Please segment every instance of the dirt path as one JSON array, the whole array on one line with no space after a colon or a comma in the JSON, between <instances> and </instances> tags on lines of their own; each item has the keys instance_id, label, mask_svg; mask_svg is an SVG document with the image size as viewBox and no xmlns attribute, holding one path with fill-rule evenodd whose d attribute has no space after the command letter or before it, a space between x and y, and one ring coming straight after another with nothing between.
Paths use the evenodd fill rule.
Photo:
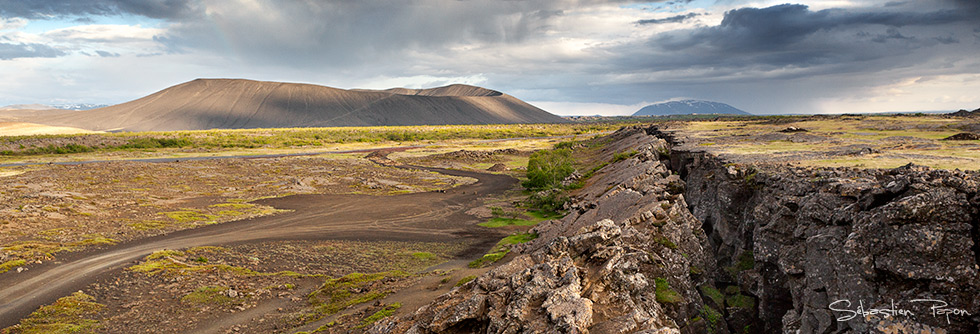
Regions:
<instances>
[{"instance_id":1,"label":"dirt path","mask_svg":"<svg viewBox=\"0 0 980 334\"><path fill-rule=\"evenodd\" d=\"M107 248L68 255L58 261L43 264L21 273L0 274L0 328L13 325L39 307L82 288L102 277L112 275L152 252L163 249L176 249L199 246L244 243L271 240L334 239L372 241L453 241L462 238L475 238L479 246L469 250L473 253L482 251L501 237L498 233L476 226L477 220L464 212L479 204L478 199L483 196L500 193L512 187L516 180L509 176L463 171L425 168L443 174L476 178L479 182L441 192L418 193L390 196L344 195L300 195L257 201L263 204L292 212L181 231L113 246Z\"/></svg>"}]
</instances>

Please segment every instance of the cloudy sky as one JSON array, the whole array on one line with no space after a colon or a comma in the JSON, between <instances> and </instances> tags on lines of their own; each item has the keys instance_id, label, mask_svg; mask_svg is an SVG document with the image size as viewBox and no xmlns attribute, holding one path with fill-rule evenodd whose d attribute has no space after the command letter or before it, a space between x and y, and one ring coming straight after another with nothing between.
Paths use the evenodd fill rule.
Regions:
<instances>
[{"instance_id":1,"label":"cloudy sky","mask_svg":"<svg viewBox=\"0 0 980 334\"><path fill-rule=\"evenodd\" d=\"M628 114L649 103L685 98L721 101L755 114L826 113L972 109L980 107L980 0L684 0L645 2L600 0L91 0L0 0L0 104L118 103L135 99L172 85L198 78L232 78L311 83L341 88L433 87L453 83L465 83L501 90L557 114Z\"/></svg>"}]
</instances>

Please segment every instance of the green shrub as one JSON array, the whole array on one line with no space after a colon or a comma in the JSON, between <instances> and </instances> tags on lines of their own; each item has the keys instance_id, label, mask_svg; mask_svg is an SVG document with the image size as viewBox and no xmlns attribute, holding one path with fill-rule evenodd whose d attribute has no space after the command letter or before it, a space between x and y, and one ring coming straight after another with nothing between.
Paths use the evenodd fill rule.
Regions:
<instances>
[{"instance_id":1,"label":"green shrub","mask_svg":"<svg viewBox=\"0 0 980 334\"><path fill-rule=\"evenodd\" d=\"M568 201L568 197L562 192L557 190L550 191L532 194L525 202L525 205L531 208L544 212L553 213L557 214L563 210L564 204Z\"/></svg>"},{"instance_id":2,"label":"green shrub","mask_svg":"<svg viewBox=\"0 0 980 334\"><path fill-rule=\"evenodd\" d=\"M570 149L557 149L555 150L543 150L535 152L530 156L526 173L528 180L523 182L523 186L528 189L535 190L554 188L558 188L563 180L574 172L573 161Z\"/></svg>"}]
</instances>

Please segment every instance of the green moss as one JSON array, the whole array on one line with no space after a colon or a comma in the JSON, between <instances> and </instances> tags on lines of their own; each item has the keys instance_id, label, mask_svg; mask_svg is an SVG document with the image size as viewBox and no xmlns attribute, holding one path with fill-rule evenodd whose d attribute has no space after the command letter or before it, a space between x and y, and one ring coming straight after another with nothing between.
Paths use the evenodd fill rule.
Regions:
<instances>
[{"instance_id":1,"label":"green moss","mask_svg":"<svg viewBox=\"0 0 980 334\"><path fill-rule=\"evenodd\" d=\"M725 300L726 305L730 307L735 307L740 308L751 309L755 308L755 301L752 297L744 295L739 293L734 295L728 296Z\"/></svg>"},{"instance_id":2,"label":"green moss","mask_svg":"<svg viewBox=\"0 0 980 334\"><path fill-rule=\"evenodd\" d=\"M753 269L755 266L754 255L752 251L745 251L739 255L735 262L733 266L727 267L724 269L733 277L737 277L739 272Z\"/></svg>"},{"instance_id":3,"label":"green moss","mask_svg":"<svg viewBox=\"0 0 980 334\"><path fill-rule=\"evenodd\" d=\"M542 221L546 220L559 219L565 215L558 213L544 211L532 210L524 213L536 220Z\"/></svg>"},{"instance_id":4,"label":"green moss","mask_svg":"<svg viewBox=\"0 0 980 334\"><path fill-rule=\"evenodd\" d=\"M2 249L7 252L22 258L49 257L53 257L54 254L67 251L72 251L89 246L102 245L111 245L116 243L116 240L95 234L84 235L82 240L66 243L39 241L31 241L17 242Z\"/></svg>"},{"instance_id":5,"label":"green moss","mask_svg":"<svg viewBox=\"0 0 980 334\"><path fill-rule=\"evenodd\" d=\"M537 234L529 233L518 233L520 234L516 234L503 238L499 243L498 241L498 246L503 245L510 245L524 243L535 239L539 236Z\"/></svg>"},{"instance_id":6,"label":"green moss","mask_svg":"<svg viewBox=\"0 0 980 334\"><path fill-rule=\"evenodd\" d=\"M660 303L669 303L673 304L681 301L680 295L675 291L670 288L669 283L666 279L662 278L655 278L655 284L656 292L655 290L656 301Z\"/></svg>"},{"instance_id":7,"label":"green moss","mask_svg":"<svg viewBox=\"0 0 980 334\"><path fill-rule=\"evenodd\" d=\"M187 294L181 298L181 301L187 303L197 305L226 305L234 303L235 299L226 295L225 292L231 288L220 286L203 286L192 292Z\"/></svg>"},{"instance_id":8,"label":"green moss","mask_svg":"<svg viewBox=\"0 0 980 334\"><path fill-rule=\"evenodd\" d=\"M503 210L499 208L494 207L490 210L500 209L500 214L494 213L496 217L492 218L486 222L477 225L491 228L495 228L507 226L532 226L549 219L558 219L564 216L563 214L538 210L532 210L525 212L503 212ZM526 215L529 219L516 218L522 215Z\"/></svg>"},{"instance_id":9,"label":"green moss","mask_svg":"<svg viewBox=\"0 0 980 334\"><path fill-rule=\"evenodd\" d=\"M207 259L201 256L187 260L177 259L186 256L185 252L174 250L161 250L147 256L144 262L127 268L128 271L142 272L151 276L163 273L174 275L184 275L196 272L207 271L218 271L230 273L241 276L278 276L297 277L306 276L301 274L290 271L284 271L272 273L267 273L259 272L246 268L222 264L206 264ZM197 262L201 264L190 264L182 261Z\"/></svg>"},{"instance_id":10,"label":"green moss","mask_svg":"<svg viewBox=\"0 0 980 334\"><path fill-rule=\"evenodd\" d=\"M0 273L4 273L14 268L22 266L26 264L26 261L22 259L18 260L13 260L5 262L1 264L0 265Z\"/></svg>"},{"instance_id":11,"label":"green moss","mask_svg":"<svg viewBox=\"0 0 980 334\"><path fill-rule=\"evenodd\" d=\"M132 223L128 225L137 230L148 230L161 229L171 224L172 223L160 221L147 221L143 222Z\"/></svg>"},{"instance_id":12,"label":"green moss","mask_svg":"<svg viewBox=\"0 0 980 334\"><path fill-rule=\"evenodd\" d=\"M244 210L252 208L256 206L254 204L234 203L222 203L220 204L216 204L209 206L212 208L220 208L234 210Z\"/></svg>"},{"instance_id":13,"label":"green moss","mask_svg":"<svg viewBox=\"0 0 980 334\"><path fill-rule=\"evenodd\" d=\"M396 302L390 305L386 306L381 310L362 320L360 324L354 328L364 328L384 318L392 316L396 310L400 308L401 304Z\"/></svg>"},{"instance_id":14,"label":"green moss","mask_svg":"<svg viewBox=\"0 0 980 334\"><path fill-rule=\"evenodd\" d=\"M612 163L618 162L629 158L634 156L639 153L635 150L632 150L628 152L623 152L615 153L611 162Z\"/></svg>"},{"instance_id":15,"label":"green moss","mask_svg":"<svg viewBox=\"0 0 980 334\"><path fill-rule=\"evenodd\" d=\"M739 255L736 267L738 270L743 271L752 269L755 267L754 256L753 251L746 251Z\"/></svg>"},{"instance_id":16,"label":"green moss","mask_svg":"<svg viewBox=\"0 0 980 334\"><path fill-rule=\"evenodd\" d=\"M432 253L428 252L415 252L411 254L413 258L423 261L427 261L434 260L438 258L438 256Z\"/></svg>"},{"instance_id":17,"label":"green moss","mask_svg":"<svg viewBox=\"0 0 980 334\"><path fill-rule=\"evenodd\" d=\"M319 288L308 295L308 302L314 307L314 314L309 315L304 321L315 321L327 315L333 314L352 306L385 297L390 291L377 288L375 282L390 278L402 278L412 276L402 271L390 271L370 274L354 273L338 278L327 279Z\"/></svg>"},{"instance_id":18,"label":"green moss","mask_svg":"<svg viewBox=\"0 0 980 334\"><path fill-rule=\"evenodd\" d=\"M167 250L163 250L157 251L147 256L145 260L152 260L164 258L168 257L183 256L186 254L182 251L176 250Z\"/></svg>"},{"instance_id":19,"label":"green moss","mask_svg":"<svg viewBox=\"0 0 980 334\"><path fill-rule=\"evenodd\" d=\"M460 279L454 286L457 287L461 286L477 278L476 277L475 275L468 275L470 276L466 276Z\"/></svg>"},{"instance_id":20,"label":"green moss","mask_svg":"<svg viewBox=\"0 0 980 334\"><path fill-rule=\"evenodd\" d=\"M165 272L169 272L179 274L183 274L183 270L191 268L190 266L167 259L161 260L152 260L129 267L127 270L146 273L146 274L151 276Z\"/></svg>"},{"instance_id":21,"label":"green moss","mask_svg":"<svg viewBox=\"0 0 980 334\"><path fill-rule=\"evenodd\" d=\"M118 241L114 239L104 237L100 235L94 234L85 235L83 240L70 243L70 246L75 247L83 246L102 245L112 245L117 243Z\"/></svg>"},{"instance_id":22,"label":"green moss","mask_svg":"<svg viewBox=\"0 0 980 334\"><path fill-rule=\"evenodd\" d=\"M702 274L702 273L701 269L696 266L692 265L689 268L689 274L692 275L698 275Z\"/></svg>"},{"instance_id":23,"label":"green moss","mask_svg":"<svg viewBox=\"0 0 980 334\"><path fill-rule=\"evenodd\" d=\"M21 320L19 324L3 330L3 334L42 334L94 333L99 326L97 321L88 318L101 310L105 306L95 302L95 298L79 291L59 299L52 304L41 307L26 318Z\"/></svg>"},{"instance_id":24,"label":"green moss","mask_svg":"<svg viewBox=\"0 0 980 334\"><path fill-rule=\"evenodd\" d=\"M495 228L509 226L532 226L537 224L538 222L522 219L509 218L499 217L494 217L486 222L477 224L480 226L491 228Z\"/></svg>"},{"instance_id":25,"label":"green moss","mask_svg":"<svg viewBox=\"0 0 980 334\"><path fill-rule=\"evenodd\" d=\"M224 247L218 246L197 246L199 247L194 247L187 249L187 253L195 254L204 252L217 253L229 252L229 249Z\"/></svg>"},{"instance_id":26,"label":"green moss","mask_svg":"<svg viewBox=\"0 0 980 334\"><path fill-rule=\"evenodd\" d=\"M498 261L504 257L509 253L509 249L505 249L499 251L488 253L482 257L469 263L467 267L474 268L481 268L489 265Z\"/></svg>"},{"instance_id":27,"label":"green moss","mask_svg":"<svg viewBox=\"0 0 980 334\"><path fill-rule=\"evenodd\" d=\"M678 249L677 245L665 237L664 236L660 236L655 238L655 241L659 244L665 247L674 250Z\"/></svg>"},{"instance_id":28,"label":"green moss","mask_svg":"<svg viewBox=\"0 0 980 334\"><path fill-rule=\"evenodd\" d=\"M708 285L704 285L699 288L703 295L709 298L713 301L716 306L723 306L725 301L725 297L719 290L712 286Z\"/></svg>"},{"instance_id":29,"label":"green moss","mask_svg":"<svg viewBox=\"0 0 980 334\"><path fill-rule=\"evenodd\" d=\"M482 257L469 263L467 267L474 268L481 268L498 261L507 255L510 250L509 245L518 244L526 242L537 238L537 235L532 233L521 233L519 234L515 234L504 238L495 245L493 249Z\"/></svg>"},{"instance_id":30,"label":"green moss","mask_svg":"<svg viewBox=\"0 0 980 334\"><path fill-rule=\"evenodd\" d=\"M163 212L159 213L172 219L178 223L187 223L200 221L204 221L209 219L209 217L201 213L196 211L185 210L183 211L179 211Z\"/></svg>"},{"instance_id":31,"label":"green moss","mask_svg":"<svg viewBox=\"0 0 980 334\"><path fill-rule=\"evenodd\" d=\"M714 333L719 327L719 321L723 319L723 315L719 312L710 306L704 305L701 311L703 318L707 321L708 325L708 333Z\"/></svg>"}]
</instances>

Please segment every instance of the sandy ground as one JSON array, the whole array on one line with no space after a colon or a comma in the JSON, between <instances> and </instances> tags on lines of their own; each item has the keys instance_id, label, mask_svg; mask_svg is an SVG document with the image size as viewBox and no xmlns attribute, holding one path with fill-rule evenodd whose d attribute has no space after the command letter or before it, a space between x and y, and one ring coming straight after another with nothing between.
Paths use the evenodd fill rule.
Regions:
<instances>
[{"instance_id":1,"label":"sandy ground","mask_svg":"<svg viewBox=\"0 0 980 334\"><path fill-rule=\"evenodd\" d=\"M198 168L211 172L224 171L228 176L256 174L252 169L273 169L291 166L296 170L278 172L296 177L297 170L311 170L315 166L336 168L339 173L328 179L355 178L348 186L375 195L342 193L301 195L268 198L248 203L228 202L228 197L210 193L217 190L232 191L227 185L208 185L190 174L183 178L188 184L175 186L183 196L177 208L199 200L197 207L228 203L287 211L271 216L262 216L185 230L179 228L129 237L119 244L90 246L87 251L58 255L31 265L26 271L0 274L0 300L16 301L0 305L0 326L12 325L33 310L77 290L84 290L108 306L100 314L102 332L131 332L154 331L161 309L172 308L182 320L167 327L179 332L213 332L217 328L253 332L272 332L303 325L294 321L297 314L308 308L303 295L324 281L307 275L335 276L358 271L371 272L390 268L346 264L323 266L332 262L314 256L324 253L290 243L314 243L366 242L335 258L356 258L372 247L382 249L356 263L390 263L391 255L427 251L435 254L433 259L401 267L416 270L454 258L456 268L464 266L468 259L478 257L507 231L476 227L481 219L465 213L482 204L485 198L511 188L517 181L509 176L437 169L443 176L420 170L392 168L357 162L346 168L318 158L293 158L280 165L274 161L213 161L177 166L165 164L145 164L154 174L173 168L185 174ZM240 262L213 254L201 255L213 259L207 263L232 263L260 272L297 271L302 276L245 276L211 272L205 275L150 276L124 269L154 251L216 245L223 245L250 259L266 256L265 261ZM393 293L402 288L415 287L382 299L387 303L394 298L404 300L408 306L422 296L429 299L450 289L456 281L478 269L440 271L401 279L384 284ZM236 303L198 307L179 302L181 295L202 285L240 286L249 299ZM85 179L125 162L65 167L50 174ZM385 305L367 304L306 326L321 326L326 321L358 321ZM337 182L321 189L308 179L300 183L312 187L312 193L339 189ZM123 197L96 183L87 185L105 194L105 200ZM10 179L25 177L34 180L44 174L28 168ZM5 182L11 191L33 191L26 183ZM300 259L284 260L283 244L295 250ZM20 229L22 238L30 235L18 221L0 226ZM297 186L289 182L268 189L270 193L289 194L281 186ZM419 183L439 187L447 191L430 191ZM479 183L464 185L460 180L479 178ZM104 227L106 232L126 227L111 224ZM77 235L83 233L73 230L51 235ZM129 212L140 205L131 203L120 212ZM241 180L243 184L277 183ZM89 194L75 197L88 199L99 197ZM129 291L150 291L135 296ZM245 170L234 170L236 165L244 165ZM127 173L113 175L124 180ZM213 163L230 169L213 168ZM135 190L124 184L120 189ZM274 288L289 285L289 289Z\"/></svg>"}]
</instances>

